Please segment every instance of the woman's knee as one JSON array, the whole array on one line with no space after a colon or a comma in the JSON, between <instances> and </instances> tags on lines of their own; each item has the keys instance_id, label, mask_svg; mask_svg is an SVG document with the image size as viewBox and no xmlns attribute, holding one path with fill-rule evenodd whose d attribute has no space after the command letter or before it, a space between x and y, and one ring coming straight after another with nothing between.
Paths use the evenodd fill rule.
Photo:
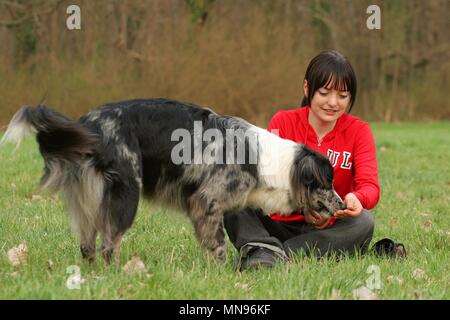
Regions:
<instances>
[{"instance_id":1,"label":"woman's knee","mask_svg":"<svg viewBox=\"0 0 450 320\"><path fill-rule=\"evenodd\" d=\"M375 224L375 222L372 213L369 211L364 209L360 216L361 222L362 225L368 230L372 232L373 232Z\"/></svg>"},{"instance_id":2,"label":"woman's knee","mask_svg":"<svg viewBox=\"0 0 450 320\"><path fill-rule=\"evenodd\" d=\"M342 245L342 251L347 251L352 254L354 253L354 250L361 250L362 254L366 252L371 241L373 236L374 228L375 224L373 216L371 212L364 209L362 213L358 217L352 218L348 218L347 226L351 227L347 231L345 235L345 239Z\"/></svg>"},{"instance_id":3,"label":"woman's knee","mask_svg":"<svg viewBox=\"0 0 450 320\"><path fill-rule=\"evenodd\" d=\"M244 209L229 211L224 214L224 226L226 229L234 227L238 225L248 223L248 221L252 221L256 219L257 219L257 210L256 210L252 208L244 208Z\"/></svg>"},{"instance_id":4,"label":"woman's knee","mask_svg":"<svg viewBox=\"0 0 450 320\"><path fill-rule=\"evenodd\" d=\"M371 239L374 231L375 222L372 214L370 211L363 209L362 213L359 216L351 218L344 218L342 222L342 227L343 225L344 230L353 230L346 235L350 238L360 239Z\"/></svg>"},{"instance_id":5,"label":"woman's knee","mask_svg":"<svg viewBox=\"0 0 450 320\"><path fill-rule=\"evenodd\" d=\"M359 216L355 217L347 217L336 221L336 226L342 227L342 228L346 230L347 228L356 229L367 232L369 231L373 231L374 227L374 220L373 216L371 212L365 209L363 209L363 210Z\"/></svg>"},{"instance_id":6,"label":"woman's knee","mask_svg":"<svg viewBox=\"0 0 450 320\"><path fill-rule=\"evenodd\" d=\"M372 238L374 230L375 224L375 222L372 213L369 211L364 209L360 216L357 217L355 222L357 223L358 227L361 237L365 239L365 242L370 241Z\"/></svg>"}]
</instances>

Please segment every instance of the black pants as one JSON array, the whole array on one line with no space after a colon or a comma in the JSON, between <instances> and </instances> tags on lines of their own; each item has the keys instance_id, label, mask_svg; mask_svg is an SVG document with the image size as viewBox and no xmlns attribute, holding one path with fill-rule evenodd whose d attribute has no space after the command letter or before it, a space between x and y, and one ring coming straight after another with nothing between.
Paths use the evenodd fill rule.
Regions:
<instances>
[{"instance_id":1,"label":"black pants","mask_svg":"<svg viewBox=\"0 0 450 320\"><path fill-rule=\"evenodd\" d=\"M296 253L303 251L307 254L314 253L315 255L322 256L334 253L338 254L343 253L352 255L358 250L362 253L366 252L373 235L374 225L374 221L371 213L364 209L360 216L354 218L350 217L336 220L333 226L320 230L304 221L288 222L275 221L261 211L249 208L240 211L227 213L224 217L224 225L230 239L233 244L239 251L241 247L249 243L259 243L280 248L288 254Z\"/></svg>"}]
</instances>

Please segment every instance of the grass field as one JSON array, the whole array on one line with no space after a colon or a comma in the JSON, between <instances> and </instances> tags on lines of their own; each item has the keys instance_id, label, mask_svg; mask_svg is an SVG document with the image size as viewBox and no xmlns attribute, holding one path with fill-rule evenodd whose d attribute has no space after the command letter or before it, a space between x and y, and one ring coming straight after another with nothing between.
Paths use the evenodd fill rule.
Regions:
<instances>
[{"instance_id":1,"label":"grass field","mask_svg":"<svg viewBox=\"0 0 450 320\"><path fill-rule=\"evenodd\" d=\"M410 256L404 261L395 261L368 256L347 258L341 260L308 258L299 256L291 263L277 266L272 270L238 273L233 271L233 260L236 252L229 242L227 261L223 266L207 261L195 239L191 225L184 216L153 205L145 201L141 202L136 222L123 239L120 266L106 266L101 259L93 266L82 263L77 242L70 230L66 212L59 198L36 194L43 164L34 139L27 139L15 153L12 146L1 147L0 153L0 299L331 299L354 299L353 290L380 276L379 289L373 289L381 299L449 299L450 181L450 126L448 122L418 124L371 124L376 140L382 196L374 214L376 221L374 240L389 237L404 243ZM28 264L13 268L7 258L7 251L25 240L29 249ZM140 256L148 272L126 274L121 267L135 255ZM65 285L73 270L68 266L78 266L83 280L79 289L70 289ZM48 268L48 260L53 261L53 266Z\"/></svg>"}]
</instances>

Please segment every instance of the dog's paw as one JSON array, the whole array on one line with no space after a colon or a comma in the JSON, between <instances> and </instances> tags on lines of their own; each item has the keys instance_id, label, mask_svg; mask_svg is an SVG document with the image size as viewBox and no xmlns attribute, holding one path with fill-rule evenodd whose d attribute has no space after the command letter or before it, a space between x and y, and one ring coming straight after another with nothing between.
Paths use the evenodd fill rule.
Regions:
<instances>
[{"instance_id":1,"label":"dog's paw","mask_svg":"<svg viewBox=\"0 0 450 320\"><path fill-rule=\"evenodd\" d=\"M209 257L218 262L221 263L225 262L226 256L226 246L220 246L212 250L209 250Z\"/></svg>"}]
</instances>

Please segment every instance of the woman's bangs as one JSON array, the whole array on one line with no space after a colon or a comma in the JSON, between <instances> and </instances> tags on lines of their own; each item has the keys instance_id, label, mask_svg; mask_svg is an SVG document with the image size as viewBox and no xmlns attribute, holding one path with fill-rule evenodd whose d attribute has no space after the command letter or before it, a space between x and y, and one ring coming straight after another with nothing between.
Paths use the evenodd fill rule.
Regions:
<instances>
[{"instance_id":1,"label":"woman's bangs","mask_svg":"<svg viewBox=\"0 0 450 320\"><path fill-rule=\"evenodd\" d=\"M324 83L319 86L329 89L334 89L338 91L351 91L352 83L351 76L347 73L339 72L335 72L337 73L330 72L325 79L323 79L322 83Z\"/></svg>"}]
</instances>

